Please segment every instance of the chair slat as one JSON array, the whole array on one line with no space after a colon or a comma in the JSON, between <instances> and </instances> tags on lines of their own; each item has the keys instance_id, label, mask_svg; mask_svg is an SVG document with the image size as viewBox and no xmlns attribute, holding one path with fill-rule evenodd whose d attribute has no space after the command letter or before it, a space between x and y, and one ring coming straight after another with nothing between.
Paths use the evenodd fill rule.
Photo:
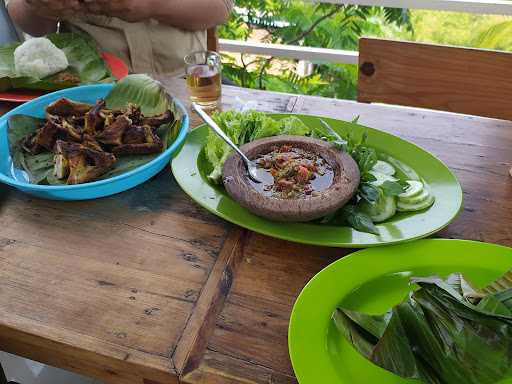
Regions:
<instances>
[{"instance_id":1,"label":"chair slat","mask_svg":"<svg viewBox=\"0 0 512 384\"><path fill-rule=\"evenodd\" d=\"M455 47L367 38L361 38L359 49L359 81L358 100L364 102L373 102L420 107L490 117L512 120L512 53L496 51Z\"/></svg>"}]
</instances>

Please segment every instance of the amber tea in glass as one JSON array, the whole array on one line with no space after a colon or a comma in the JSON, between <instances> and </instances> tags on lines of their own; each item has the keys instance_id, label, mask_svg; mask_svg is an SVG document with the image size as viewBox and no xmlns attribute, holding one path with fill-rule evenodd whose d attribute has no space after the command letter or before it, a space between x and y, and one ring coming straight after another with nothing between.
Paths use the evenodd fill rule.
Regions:
<instances>
[{"instance_id":1,"label":"amber tea in glass","mask_svg":"<svg viewBox=\"0 0 512 384\"><path fill-rule=\"evenodd\" d=\"M220 105L221 97L221 58L219 54L209 51L195 52L185 57L186 72L187 80L187 86L191 100L206 109L215 109Z\"/></svg>"}]
</instances>

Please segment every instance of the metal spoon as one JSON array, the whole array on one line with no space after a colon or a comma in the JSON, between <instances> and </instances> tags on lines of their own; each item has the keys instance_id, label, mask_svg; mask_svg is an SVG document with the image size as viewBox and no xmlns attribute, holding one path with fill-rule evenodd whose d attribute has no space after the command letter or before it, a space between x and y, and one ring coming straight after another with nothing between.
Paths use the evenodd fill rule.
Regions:
<instances>
[{"instance_id":1,"label":"metal spoon","mask_svg":"<svg viewBox=\"0 0 512 384\"><path fill-rule=\"evenodd\" d=\"M215 122L200 106L195 103L192 103L192 107L212 130L218 135L234 150L238 153L244 162L250 179L257 183L263 182L258 178L258 168L255 162L251 161L230 139L224 132Z\"/></svg>"}]
</instances>

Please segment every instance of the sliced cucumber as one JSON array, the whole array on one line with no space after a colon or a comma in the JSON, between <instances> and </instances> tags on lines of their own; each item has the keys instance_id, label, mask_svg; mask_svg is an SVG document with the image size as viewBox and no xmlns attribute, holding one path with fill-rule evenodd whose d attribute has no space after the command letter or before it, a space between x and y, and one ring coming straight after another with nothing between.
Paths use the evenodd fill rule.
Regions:
<instances>
[{"instance_id":1,"label":"sliced cucumber","mask_svg":"<svg viewBox=\"0 0 512 384\"><path fill-rule=\"evenodd\" d=\"M413 180L408 180L407 182L409 185L405 191L405 192L401 194L398 196L400 200L403 200L414 197L422 193L424 189L424 186L422 182Z\"/></svg>"},{"instance_id":2,"label":"sliced cucumber","mask_svg":"<svg viewBox=\"0 0 512 384\"><path fill-rule=\"evenodd\" d=\"M376 179L376 180L371 182L371 184L377 187L381 186L386 181L391 181L395 182L399 180L397 179L392 176L371 170L373 171L368 172L373 175Z\"/></svg>"},{"instance_id":3,"label":"sliced cucumber","mask_svg":"<svg viewBox=\"0 0 512 384\"><path fill-rule=\"evenodd\" d=\"M425 188L423 188L420 193L415 195L411 197L399 197L398 202L406 204L418 204L428 199L431 195L429 191Z\"/></svg>"},{"instance_id":4,"label":"sliced cucumber","mask_svg":"<svg viewBox=\"0 0 512 384\"><path fill-rule=\"evenodd\" d=\"M379 159L373 167L372 166L372 171L378 172L386 175L393 176L396 172L395 168L390 164L384 161L380 160Z\"/></svg>"},{"instance_id":5,"label":"sliced cucumber","mask_svg":"<svg viewBox=\"0 0 512 384\"><path fill-rule=\"evenodd\" d=\"M435 200L434 196L429 193L428 197L424 200L419 203L406 203L399 201L397 204L397 210L401 212L412 211L417 211L422 210L428 208L433 204Z\"/></svg>"},{"instance_id":6,"label":"sliced cucumber","mask_svg":"<svg viewBox=\"0 0 512 384\"><path fill-rule=\"evenodd\" d=\"M396 214L396 201L394 197L390 196L384 196L382 193L380 199L376 203L372 204L365 202L361 204L361 208L363 212L369 215L373 222L378 223L382 222L390 218Z\"/></svg>"}]
</instances>

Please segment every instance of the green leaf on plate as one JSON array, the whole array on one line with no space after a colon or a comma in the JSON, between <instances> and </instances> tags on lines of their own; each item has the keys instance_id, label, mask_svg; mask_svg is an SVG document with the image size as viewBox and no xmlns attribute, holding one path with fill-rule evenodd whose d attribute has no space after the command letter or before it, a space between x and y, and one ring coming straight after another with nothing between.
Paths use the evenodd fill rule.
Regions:
<instances>
[{"instance_id":1,"label":"green leaf on plate","mask_svg":"<svg viewBox=\"0 0 512 384\"><path fill-rule=\"evenodd\" d=\"M480 297L480 302L475 305L472 301L479 292L471 287L460 274L455 274L444 280L438 277L422 278L412 278L410 282L418 285L419 289L410 293L406 299L382 315L373 315L357 312L341 307L337 309L333 315L334 322L339 331L354 348L375 364L404 378L417 379L430 384L491 384L512 376L512 310L505 305L511 294L512 287Z\"/></svg>"},{"instance_id":2,"label":"green leaf on plate","mask_svg":"<svg viewBox=\"0 0 512 384\"><path fill-rule=\"evenodd\" d=\"M56 46L64 51L69 62L69 67L63 72L77 75L80 79L80 84L96 83L108 81L113 83L114 79L107 65L103 59L94 41L90 36L80 33L55 33L47 36ZM50 76L44 79L38 79L26 77L19 77L16 73L14 62L14 51L21 43L11 43L0 47L0 89L6 90L8 86L14 88L36 89L52 91L78 85L75 83L62 81L58 79L62 73Z\"/></svg>"},{"instance_id":3,"label":"green leaf on plate","mask_svg":"<svg viewBox=\"0 0 512 384\"><path fill-rule=\"evenodd\" d=\"M385 195L388 196L397 196L404 192L404 190L405 190L403 186L400 182L396 182L388 180L386 180L380 187Z\"/></svg>"}]
</instances>

